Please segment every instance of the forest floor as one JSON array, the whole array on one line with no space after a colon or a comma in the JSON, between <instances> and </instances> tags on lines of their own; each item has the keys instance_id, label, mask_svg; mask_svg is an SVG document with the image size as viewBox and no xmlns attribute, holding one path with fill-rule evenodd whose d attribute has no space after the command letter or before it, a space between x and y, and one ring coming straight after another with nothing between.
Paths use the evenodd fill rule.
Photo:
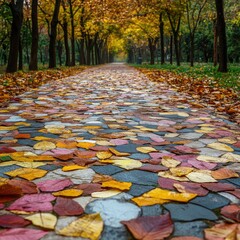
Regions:
<instances>
[{"instance_id":1,"label":"forest floor","mask_svg":"<svg viewBox=\"0 0 240 240\"><path fill-rule=\"evenodd\" d=\"M131 67L121 64L110 64L86 69L72 76L50 81L13 98L0 109L0 239L27 239L31 235L33 240L41 239L46 240L103 239L117 240L136 239L169 239L176 240L225 239L229 236L236 240L239 234L240 172L240 129L236 122L232 122L225 113L217 114L214 107L203 102L190 91L179 91L178 83L168 81L176 75L147 72L142 73Z\"/></svg>"}]
</instances>

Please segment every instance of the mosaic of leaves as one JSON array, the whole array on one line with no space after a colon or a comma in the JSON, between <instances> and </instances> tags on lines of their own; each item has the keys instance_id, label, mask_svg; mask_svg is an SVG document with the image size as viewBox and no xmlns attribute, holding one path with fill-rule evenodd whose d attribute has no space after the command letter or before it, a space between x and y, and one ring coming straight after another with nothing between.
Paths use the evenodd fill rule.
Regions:
<instances>
[{"instance_id":1,"label":"mosaic of leaves","mask_svg":"<svg viewBox=\"0 0 240 240\"><path fill-rule=\"evenodd\" d=\"M48 239L62 235L68 237L78 237L90 239L111 239L111 231L104 231L105 227L114 228L125 225L124 236L132 235L136 239L163 239L169 237L173 239L213 239L217 236L220 240L231 236L235 240L239 235L239 209L240 187L239 176L240 147L239 126L224 119L216 118L210 110L196 106L194 98L176 92L164 82L154 83L133 69L119 65L113 65L89 69L78 75L44 85L39 89L35 89L20 96L17 101L12 101L7 107L0 109L0 213L0 238L25 239L31 235L33 239ZM173 227L174 222L182 222L175 211L173 219L171 209L176 205L201 210L204 215L217 213L217 223L208 219L201 219L193 210L192 223L206 220L204 231L197 228L198 234L184 231L182 236L175 235L177 230ZM125 206L128 210L123 216L120 209Z\"/></svg>"}]
</instances>

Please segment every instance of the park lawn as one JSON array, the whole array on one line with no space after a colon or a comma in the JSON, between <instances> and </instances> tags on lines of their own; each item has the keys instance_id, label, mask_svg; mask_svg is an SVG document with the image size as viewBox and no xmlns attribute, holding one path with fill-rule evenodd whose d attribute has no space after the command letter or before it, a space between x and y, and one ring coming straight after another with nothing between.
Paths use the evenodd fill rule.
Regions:
<instances>
[{"instance_id":1,"label":"park lawn","mask_svg":"<svg viewBox=\"0 0 240 240\"><path fill-rule=\"evenodd\" d=\"M160 64L151 65L147 64L137 65L131 65L140 68L144 68L160 70L168 71L197 79L200 78L206 78L211 81L212 84L218 84L223 87L227 88L231 88L237 91L240 91L240 64L231 64L230 63L229 68L227 73L220 73L217 71L217 67L214 67L213 64L201 63L195 64L195 66L190 68L189 63L182 63L181 66L167 64L160 65Z\"/></svg>"}]
</instances>

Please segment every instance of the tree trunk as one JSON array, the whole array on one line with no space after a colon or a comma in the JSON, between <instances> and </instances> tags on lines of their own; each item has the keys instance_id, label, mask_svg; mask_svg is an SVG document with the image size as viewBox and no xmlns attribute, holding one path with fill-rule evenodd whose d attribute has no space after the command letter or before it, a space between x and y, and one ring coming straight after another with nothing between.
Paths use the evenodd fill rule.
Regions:
<instances>
[{"instance_id":1,"label":"tree trunk","mask_svg":"<svg viewBox=\"0 0 240 240\"><path fill-rule=\"evenodd\" d=\"M10 39L10 48L7 67L6 72L10 73L15 72L17 71L18 59L19 48L20 36L23 19L23 0L18 0L16 1L12 0L9 4L12 14L11 34Z\"/></svg>"},{"instance_id":2,"label":"tree trunk","mask_svg":"<svg viewBox=\"0 0 240 240\"><path fill-rule=\"evenodd\" d=\"M173 64L173 37L171 34L170 41L170 64Z\"/></svg>"},{"instance_id":3,"label":"tree trunk","mask_svg":"<svg viewBox=\"0 0 240 240\"><path fill-rule=\"evenodd\" d=\"M37 11L38 5L38 0L32 0L32 11L31 15L32 21L32 36L31 53L31 57L30 61L29 70L37 70L38 68L38 42L39 38L38 27L38 9Z\"/></svg>"},{"instance_id":4,"label":"tree trunk","mask_svg":"<svg viewBox=\"0 0 240 240\"><path fill-rule=\"evenodd\" d=\"M22 40L20 36L19 45L19 50L18 65L18 70L22 71L23 69L23 53Z\"/></svg>"},{"instance_id":5,"label":"tree trunk","mask_svg":"<svg viewBox=\"0 0 240 240\"><path fill-rule=\"evenodd\" d=\"M159 24L160 32L160 43L161 59L161 64L162 66L165 62L165 59L164 54L165 56L164 51L164 23L162 18L163 14L162 12L160 15L160 26Z\"/></svg>"},{"instance_id":6,"label":"tree trunk","mask_svg":"<svg viewBox=\"0 0 240 240\"><path fill-rule=\"evenodd\" d=\"M75 33L74 18L73 8L72 4L72 0L69 0L68 2L70 7L70 11L71 27L71 66L75 66L76 65L75 60Z\"/></svg>"},{"instance_id":7,"label":"tree trunk","mask_svg":"<svg viewBox=\"0 0 240 240\"><path fill-rule=\"evenodd\" d=\"M213 24L214 32L214 44L213 55L213 59L214 67L216 67L218 63L218 36L217 25L217 21L215 20Z\"/></svg>"},{"instance_id":8,"label":"tree trunk","mask_svg":"<svg viewBox=\"0 0 240 240\"><path fill-rule=\"evenodd\" d=\"M65 51L66 59L65 64L66 66L70 66L71 65L70 60L70 51L68 41L68 24L66 19L62 20L64 21L62 26L64 34L64 41Z\"/></svg>"},{"instance_id":9,"label":"tree trunk","mask_svg":"<svg viewBox=\"0 0 240 240\"><path fill-rule=\"evenodd\" d=\"M175 51L176 60L177 66L180 66L180 62L179 47L178 35L175 31L173 34L173 39Z\"/></svg>"},{"instance_id":10,"label":"tree trunk","mask_svg":"<svg viewBox=\"0 0 240 240\"><path fill-rule=\"evenodd\" d=\"M155 61L155 49L154 40L150 38L148 38L148 43L150 54L150 65L154 65Z\"/></svg>"},{"instance_id":11,"label":"tree trunk","mask_svg":"<svg viewBox=\"0 0 240 240\"><path fill-rule=\"evenodd\" d=\"M194 65L194 34L190 34L190 66L193 67Z\"/></svg>"},{"instance_id":12,"label":"tree trunk","mask_svg":"<svg viewBox=\"0 0 240 240\"><path fill-rule=\"evenodd\" d=\"M226 30L224 14L224 4L223 0L215 0L216 5L217 17L217 28L219 39L219 66L218 71L221 72L226 72L228 71L227 66L227 45L226 34Z\"/></svg>"},{"instance_id":13,"label":"tree trunk","mask_svg":"<svg viewBox=\"0 0 240 240\"><path fill-rule=\"evenodd\" d=\"M61 0L55 0L55 6L53 15L51 23L50 41L49 46L49 68L55 68L56 66L56 44L57 30L58 18L60 7Z\"/></svg>"}]
</instances>

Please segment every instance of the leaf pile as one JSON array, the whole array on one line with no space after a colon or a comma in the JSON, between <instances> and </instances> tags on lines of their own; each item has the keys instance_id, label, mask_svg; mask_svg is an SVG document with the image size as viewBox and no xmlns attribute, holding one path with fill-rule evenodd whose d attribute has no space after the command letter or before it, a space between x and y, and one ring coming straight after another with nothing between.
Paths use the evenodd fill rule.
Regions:
<instances>
[{"instance_id":1,"label":"leaf pile","mask_svg":"<svg viewBox=\"0 0 240 240\"><path fill-rule=\"evenodd\" d=\"M19 72L11 74L4 74L0 76L0 107L5 107L11 101L18 101L17 95L21 94L32 88L36 88L46 83L51 80L54 81L76 74L82 71L87 68L84 66L78 66L76 67L56 69L52 69L37 71L23 72Z\"/></svg>"},{"instance_id":2,"label":"leaf pile","mask_svg":"<svg viewBox=\"0 0 240 240\"><path fill-rule=\"evenodd\" d=\"M138 70L145 74L148 78L154 81L166 82L167 83L179 92L184 92L190 94L192 97L192 101L190 103L193 107L200 108L212 106L217 113L226 114L229 119L238 123L240 123L240 103L239 92L236 90L224 88L219 85L215 80L215 82L210 78L194 78L186 76L182 74L177 74L172 72L161 70L141 68L138 68Z\"/></svg>"}]
</instances>

